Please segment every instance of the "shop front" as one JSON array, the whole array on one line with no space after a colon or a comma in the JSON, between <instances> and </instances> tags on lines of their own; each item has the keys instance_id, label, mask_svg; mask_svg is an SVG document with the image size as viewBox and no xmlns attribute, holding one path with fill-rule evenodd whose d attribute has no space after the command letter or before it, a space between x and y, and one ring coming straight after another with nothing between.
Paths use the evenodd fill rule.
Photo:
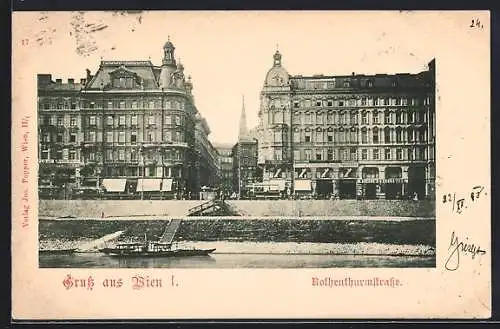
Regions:
<instances>
[{"instance_id":1,"label":"shop front","mask_svg":"<svg viewBox=\"0 0 500 329\"><path fill-rule=\"evenodd\" d=\"M357 168L351 167L345 167L339 168L338 191L338 195L339 199L356 199L358 194L357 183Z\"/></svg>"},{"instance_id":2,"label":"shop front","mask_svg":"<svg viewBox=\"0 0 500 329\"><path fill-rule=\"evenodd\" d=\"M362 170L362 181L361 185L362 189L362 199L376 199L379 197L381 189L378 182L379 178L379 171L378 167L364 167Z\"/></svg>"},{"instance_id":3,"label":"shop front","mask_svg":"<svg viewBox=\"0 0 500 329\"><path fill-rule=\"evenodd\" d=\"M293 189L295 197L301 199L308 198L312 198L314 191L312 181L313 183L312 169L309 167L296 167L294 170L294 180Z\"/></svg>"},{"instance_id":4,"label":"shop front","mask_svg":"<svg viewBox=\"0 0 500 329\"><path fill-rule=\"evenodd\" d=\"M385 198L389 200L401 199L404 194L403 185L402 175L402 171L401 167L386 167L385 170Z\"/></svg>"},{"instance_id":5,"label":"shop front","mask_svg":"<svg viewBox=\"0 0 500 329\"><path fill-rule=\"evenodd\" d=\"M334 170L328 167L324 168L316 168L316 175L315 194L318 199L330 199L335 192L334 187L335 189L334 178Z\"/></svg>"},{"instance_id":6,"label":"shop front","mask_svg":"<svg viewBox=\"0 0 500 329\"><path fill-rule=\"evenodd\" d=\"M426 196L426 183L425 166L416 166L414 167L408 167L408 194L410 198L417 199L424 199Z\"/></svg>"},{"instance_id":7,"label":"shop front","mask_svg":"<svg viewBox=\"0 0 500 329\"><path fill-rule=\"evenodd\" d=\"M307 179L299 178L294 181L294 190L296 198L302 199L303 198L308 198L312 196L312 181L311 179Z\"/></svg>"}]
</instances>

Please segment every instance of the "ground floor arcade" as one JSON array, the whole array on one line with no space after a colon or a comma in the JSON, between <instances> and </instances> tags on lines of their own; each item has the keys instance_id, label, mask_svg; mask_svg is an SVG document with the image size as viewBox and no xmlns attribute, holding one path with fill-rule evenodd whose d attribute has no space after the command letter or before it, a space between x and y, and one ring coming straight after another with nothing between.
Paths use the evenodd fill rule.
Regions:
<instances>
[{"instance_id":1,"label":"ground floor arcade","mask_svg":"<svg viewBox=\"0 0 500 329\"><path fill-rule=\"evenodd\" d=\"M432 176L432 168L424 164L414 165L369 165L342 163L304 163L296 165L292 168L287 168L283 166L266 166L264 170L263 181L257 185L255 196L258 197L258 192L262 195L272 195L278 198L317 199L387 199L391 200L404 199L434 199L434 188L435 180Z\"/></svg>"}]
</instances>

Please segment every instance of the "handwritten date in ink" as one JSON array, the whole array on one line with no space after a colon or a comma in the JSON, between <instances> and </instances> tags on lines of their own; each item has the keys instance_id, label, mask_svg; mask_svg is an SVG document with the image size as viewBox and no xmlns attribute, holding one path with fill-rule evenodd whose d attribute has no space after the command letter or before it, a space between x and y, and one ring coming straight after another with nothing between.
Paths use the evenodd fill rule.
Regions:
<instances>
[{"instance_id":1,"label":"handwritten date in ink","mask_svg":"<svg viewBox=\"0 0 500 329\"><path fill-rule=\"evenodd\" d=\"M443 204L447 203L452 205L452 212L457 212L455 213L462 214L463 210L468 208L469 205L472 205L478 201L482 195L487 195L486 191L483 194L484 188L483 186L474 186L470 193L467 197L459 196L458 198L456 193L450 193L442 195L442 202Z\"/></svg>"}]
</instances>

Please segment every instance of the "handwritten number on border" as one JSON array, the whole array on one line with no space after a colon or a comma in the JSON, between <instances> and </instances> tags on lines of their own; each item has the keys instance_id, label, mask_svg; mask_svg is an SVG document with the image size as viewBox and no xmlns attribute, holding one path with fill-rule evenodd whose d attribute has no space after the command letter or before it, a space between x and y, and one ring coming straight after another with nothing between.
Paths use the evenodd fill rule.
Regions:
<instances>
[{"instance_id":1,"label":"handwritten number on border","mask_svg":"<svg viewBox=\"0 0 500 329\"><path fill-rule=\"evenodd\" d=\"M471 21L471 25L468 27L473 28L479 28L483 29L484 27L483 25L477 17L476 19L472 19Z\"/></svg>"}]
</instances>

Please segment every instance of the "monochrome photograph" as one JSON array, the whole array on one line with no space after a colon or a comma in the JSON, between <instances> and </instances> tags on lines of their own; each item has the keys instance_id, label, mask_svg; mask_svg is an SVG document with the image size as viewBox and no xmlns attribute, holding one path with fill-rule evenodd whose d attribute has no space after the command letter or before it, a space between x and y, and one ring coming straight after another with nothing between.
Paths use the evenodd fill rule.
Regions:
<instances>
[{"instance_id":1,"label":"monochrome photograph","mask_svg":"<svg viewBox=\"0 0 500 329\"><path fill-rule=\"evenodd\" d=\"M236 260L259 249L258 261L277 253L286 255L282 266L407 266L432 266L435 255L435 207L436 129L435 90L436 60L432 57L415 59L406 67L386 65L384 70L365 64L361 67L337 65L335 71L327 61L310 69L308 63L317 60L313 51L304 62L293 61L294 44L264 43L251 55L234 49L227 55L224 40L211 36L215 49L209 58L225 56L245 59L236 81L223 79L234 69L233 64L221 65L219 75L206 80L205 72L196 70L197 64L210 62L193 40L181 40L167 32L162 43L141 40L137 57L118 51L110 51L96 60L88 55L80 67L72 66L67 73L50 66L37 74L38 175L40 266L74 266L90 251L75 243L82 238L94 238L97 246L108 235L121 257L159 257L150 266L175 266L181 263L169 259L234 253L234 266L247 266ZM175 238L184 227L188 239L200 238L194 245L216 238L218 242L205 249L178 249ZM129 220L171 220L150 235L128 226ZM248 236L253 245L229 247L230 239ZM86 13L71 16L74 33L79 32ZM249 69L260 73L255 80L237 87ZM318 262L312 254L334 255L341 260ZM107 25L98 21L90 25L93 34L108 29ZM111 255L103 246L92 250L105 257ZM119 231L138 242L120 242ZM266 58L265 66L251 60L254 56ZM203 81L213 81L210 85L198 84L191 74ZM297 248L279 243L308 243ZM212 111L228 112L214 120ZM239 217L222 223L216 218ZM108 230L110 223L117 224L115 233ZM263 231L276 231L278 235L261 235ZM85 263L93 266L102 263L98 259ZM45 227L49 228L51 240L46 240ZM421 232L420 239L406 232ZM274 268L270 258L262 264ZM241 234L233 237L234 224ZM304 257L302 262L293 262L293 257ZM62 243L71 236L71 247ZM389 262L383 257L402 257ZM405 255L423 258L407 260ZM236 84L228 91L225 84ZM92 228L91 236L83 233ZM332 52L330 61L337 60ZM206 88L202 96L197 91ZM191 43L188 49L181 44ZM210 227L218 230L210 234Z\"/></svg>"}]
</instances>

